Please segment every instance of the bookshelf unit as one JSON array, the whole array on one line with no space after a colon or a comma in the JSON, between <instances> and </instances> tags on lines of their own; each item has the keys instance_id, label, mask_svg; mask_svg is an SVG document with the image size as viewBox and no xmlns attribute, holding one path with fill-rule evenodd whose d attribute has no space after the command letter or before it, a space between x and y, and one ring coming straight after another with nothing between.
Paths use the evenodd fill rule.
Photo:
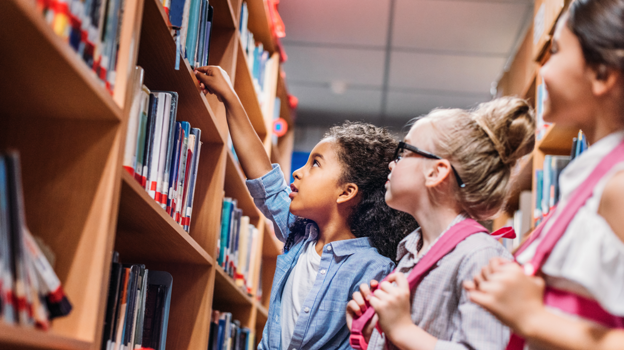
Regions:
<instances>
[{"instance_id":1,"label":"bookshelf unit","mask_svg":"<svg viewBox=\"0 0 624 350\"><path fill-rule=\"evenodd\" d=\"M144 263L148 269L167 271L174 277L166 348L205 350L208 346L211 310L230 312L242 325L256 331L257 342L268 316L268 302L276 260L283 246L275 237L272 226L257 209L245 185L245 178L228 145L228 131L223 104L214 97L201 95L192 69L186 60L181 60L179 70L175 69L176 49L166 13L159 0L125 0L114 94L110 94L69 45L56 35L36 8L34 0L5 0L0 3L0 32L3 112L0 118L0 149L12 148L20 151L27 224L34 235L42 238L56 255L54 268L74 308L70 315L54 321L49 332L0 324L0 349L99 349L102 335L112 252L118 250L122 263ZM128 117L132 99L131 78L136 64L145 70L145 85L154 90L176 91L179 96L177 119L201 129L203 142L196 186L190 234L172 219L121 166ZM238 32L239 18L243 0L211 0L214 16L209 64L222 66L230 76L267 153L289 173L293 139L292 117L278 59L268 70L272 79L266 104L260 106ZM251 294L238 287L216 262L222 203L224 196L235 198L243 212L260 231L256 267ZM268 8L264 0L245 0L249 7L249 29L272 55L277 55L269 23ZM281 98L280 115L289 122L289 133L273 145L271 139L273 108L276 95ZM261 273L262 277L262 298L258 293Z\"/></svg>"},{"instance_id":2,"label":"bookshelf unit","mask_svg":"<svg viewBox=\"0 0 624 350\"><path fill-rule=\"evenodd\" d=\"M499 88L499 96L519 96L527 99L534 108L538 100L538 90L543 81L538 70L549 58L549 52L556 23L571 1L567 0L535 0L534 21L518 51L508 71L504 73L498 84ZM535 228L535 208L537 183L535 171L543 168L544 159L546 155L570 155L573 138L577 136L579 130L568 129L554 124L548 127L540 140L536 140L533 152L518 163L514 171L511 194L506 208L498 217L494 219L493 228L497 229L506 226L507 221L514 216L514 211L519 210L519 199L521 191L532 191L531 230ZM529 238L527 232L517 232L524 235L523 239Z\"/></svg>"}]
</instances>

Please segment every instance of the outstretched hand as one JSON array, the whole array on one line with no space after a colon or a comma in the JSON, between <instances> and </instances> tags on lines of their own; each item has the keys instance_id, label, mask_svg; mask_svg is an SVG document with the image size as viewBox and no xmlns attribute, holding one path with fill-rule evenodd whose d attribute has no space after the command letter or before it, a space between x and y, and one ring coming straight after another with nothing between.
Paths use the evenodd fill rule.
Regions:
<instances>
[{"instance_id":1,"label":"outstretched hand","mask_svg":"<svg viewBox=\"0 0 624 350\"><path fill-rule=\"evenodd\" d=\"M236 95L231 81L227 73L220 66L205 66L203 67L199 67L194 70L195 76L199 80L201 89L204 94L210 93L216 95L220 101L224 102Z\"/></svg>"},{"instance_id":2,"label":"outstretched hand","mask_svg":"<svg viewBox=\"0 0 624 350\"><path fill-rule=\"evenodd\" d=\"M492 258L490 263L482 268L481 272L476 274L473 280L465 281L463 285L468 292L470 300L484 308L520 335L524 334L526 328L532 323L531 318L544 311L543 299L545 283L542 277L527 276L521 266L508 260L500 258Z\"/></svg>"}]
</instances>

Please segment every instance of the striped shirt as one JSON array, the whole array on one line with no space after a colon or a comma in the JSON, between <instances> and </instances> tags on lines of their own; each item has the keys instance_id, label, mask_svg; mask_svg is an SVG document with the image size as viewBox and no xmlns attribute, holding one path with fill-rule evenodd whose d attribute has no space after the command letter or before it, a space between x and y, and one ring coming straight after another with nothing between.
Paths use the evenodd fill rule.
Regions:
<instances>
[{"instance_id":1,"label":"striped shirt","mask_svg":"<svg viewBox=\"0 0 624 350\"><path fill-rule=\"evenodd\" d=\"M438 261L437 266L425 276L417 289L411 292L411 318L416 325L438 339L435 349L440 350L450 349L457 350L473 349L484 350L504 349L509 339L509 330L489 313L469 300L466 292L462 286L463 281L470 280L494 257L512 258L511 254L498 242L487 233L483 232L472 235L457 245L455 249ZM420 227L400 242L397 253L397 270L408 275L426 251L420 258L416 248L421 237ZM368 346L372 350L384 350L385 336L374 330ZM466 219L466 215L458 215L440 237L454 225ZM390 350L397 348L389 343Z\"/></svg>"}]
</instances>

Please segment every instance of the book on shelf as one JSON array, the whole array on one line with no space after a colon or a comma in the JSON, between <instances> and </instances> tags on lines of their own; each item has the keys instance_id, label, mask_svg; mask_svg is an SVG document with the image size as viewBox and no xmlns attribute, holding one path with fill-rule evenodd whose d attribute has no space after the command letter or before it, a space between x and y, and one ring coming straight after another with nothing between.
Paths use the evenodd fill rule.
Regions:
<instances>
[{"instance_id":1,"label":"book on shelf","mask_svg":"<svg viewBox=\"0 0 624 350\"><path fill-rule=\"evenodd\" d=\"M274 106L272 120L272 125L275 125L276 121L279 120L281 111L281 100L279 97L275 97L275 101ZM271 137L273 145L277 145L278 143L278 137L273 128L273 130L269 131L271 132Z\"/></svg>"},{"instance_id":2,"label":"book on shelf","mask_svg":"<svg viewBox=\"0 0 624 350\"><path fill-rule=\"evenodd\" d=\"M172 285L172 276L166 272L150 270L139 264L122 264L119 260L119 255L115 252L112 260L101 350L127 350L145 348L160 350L165 350Z\"/></svg>"},{"instance_id":3,"label":"book on shelf","mask_svg":"<svg viewBox=\"0 0 624 350\"><path fill-rule=\"evenodd\" d=\"M545 102L548 98L548 93L543 79L541 79L541 83L538 85L537 90L536 116L536 140L541 140L545 134L547 130L552 124L544 121L543 116L544 114Z\"/></svg>"},{"instance_id":4,"label":"book on shelf","mask_svg":"<svg viewBox=\"0 0 624 350\"><path fill-rule=\"evenodd\" d=\"M221 230L220 237L218 241L219 252L217 262L229 276L233 278L238 286L244 289L247 293L251 292L253 282L251 277L255 267L255 260L257 260L259 237L259 231L254 225L250 224L250 217L242 215L242 210L237 207L237 200L225 197L223 201L221 223Z\"/></svg>"},{"instance_id":5,"label":"book on shelf","mask_svg":"<svg viewBox=\"0 0 624 350\"><path fill-rule=\"evenodd\" d=\"M237 320L233 320L232 314L227 312L221 312L214 310L211 317L209 340L208 350L253 350L255 343L255 336L253 331L246 327L241 326L241 322Z\"/></svg>"},{"instance_id":6,"label":"book on shelf","mask_svg":"<svg viewBox=\"0 0 624 350\"><path fill-rule=\"evenodd\" d=\"M0 319L6 323L43 329L49 329L51 319L69 314L72 307L64 293L59 279L26 224L25 209L21 177L20 157L18 152L11 150L0 154Z\"/></svg>"},{"instance_id":7,"label":"book on shelf","mask_svg":"<svg viewBox=\"0 0 624 350\"><path fill-rule=\"evenodd\" d=\"M276 76L278 72L273 70L276 65L272 62L278 58L272 57L268 51L265 51L262 43L257 43L252 32L248 28L248 20L249 16L247 3L243 1L239 25L239 29L242 46L245 53L248 66L252 76L252 80L261 108L268 103L271 78Z\"/></svg>"},{"instance_id":8,"label":"book on shelf","mask_svg":"<svg viewBox=\"0 0 624 350\"><path fill-rule=\"evenodd\" d=\"M38 10L42 13L46 21L57 35L67 42L71 47L95 74L111 93L114 89L121 29L124 10L124 6L127 0L94 0L90 1L78 0L36 0Z\"/></svg>"},{"instance_id":9,"label":"book on shelf","mask_svg":"<svg viewBox=\"0 0 624 350\"><path fill-rule=\"evenodd\" d=\"M508 219L507 226L513 227L515 232L517 233L516 238L512 239L503 238L503 244L510 252L518 248L524 238L531 228L532 216L532 191L521 191L519 198L519 209L515 211L513 217Z\"/></svg>"},{"instance_id":10,"label":"book on shelf","mask_svg":"<svg viewBox=\"0 0 624 350\"><path fill-rule=\"evenodd\" d=\"M167 14L176 45L177 57L186 58L191 66L195 68L208 65L210 49L210 40L211 36L214 11L208 0L160 0Z\"/></svg>"},{"instance_id":11,"label":"book on shelf","mask_svg":"<svg viewBox=\"0 0 624 350\"><path fill-rule=\"evenodd\" d=\"M129 117L123 161L123 168L133 176L148 193L187 233L190 229L193 203L193 195L197 180L201 145L201 130L193 127L187 122L177 122L178 93L171 91L151 91L143 85L143 70L138 66L132 82L134 96Z\"/></svg>"}]
</instances>

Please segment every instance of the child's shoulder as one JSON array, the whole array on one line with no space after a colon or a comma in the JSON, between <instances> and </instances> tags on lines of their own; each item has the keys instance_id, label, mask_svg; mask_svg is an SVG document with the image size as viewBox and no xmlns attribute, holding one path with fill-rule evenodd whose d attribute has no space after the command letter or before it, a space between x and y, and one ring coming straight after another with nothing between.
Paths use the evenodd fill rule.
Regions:
<instances>
[{"instance_id":1,"label":"child's shoulder","mask_svg":"<svg viewBox=\"0 0 624 350\"><path fill-rule=\"evenodd\" d=\"M482 260L486 259L488 260L494 257L500 257L508 259L513 259L513 257L509 251L496 239L489 234L484 232L481 233L473 234L457 245L456 250L463 258L463 260Z\"/></svg>"}]
</instances>

